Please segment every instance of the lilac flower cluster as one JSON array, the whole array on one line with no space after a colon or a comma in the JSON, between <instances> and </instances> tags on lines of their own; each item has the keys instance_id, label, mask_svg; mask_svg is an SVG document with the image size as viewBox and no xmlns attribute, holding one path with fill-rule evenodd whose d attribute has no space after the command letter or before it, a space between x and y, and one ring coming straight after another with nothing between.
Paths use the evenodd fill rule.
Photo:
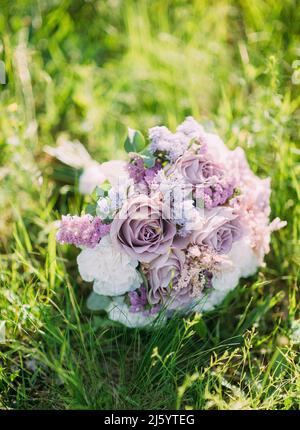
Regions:
<instances>
[{"instance_id":1,"label":"lilac flower cluster","mask_svg":"<svg viewBox=\"0 0 300 430\"><path fill-rule=\"evenodd\" d=\"M203 198L204 204L205 209L211 209L225 204L228 200L228 199L232 197L234 193L234 186L231 182L227 183L220 181L220 182L208 187L206 187L203 189L196 189L196 194L195 192L197 198Z\"/></svg>"},{"instance_id":2,"label":"lilac flower cluster","mask_svg":"<svg viewBox=\"0 0 300 430\"><path fill-rule=\"evenodd\" d=\"M205 135L203 127L199 124L191 117L187 117L183 123L177 127L176 132L172 133L166 126L157 126L149 129L150 149L152 153L163 153L169 161L174 162L185 153L186 150L192 145L193 141L197 142L196 147L198 152L202 152L206 145Z\"/></svg>"},{"instance_id":3,"label":"lilac flower cluster","mask_svg":"<svg viewBox=\"0 0 300 430\"><path fill-rule=\"evenodd\" d=\"M63 216L60 222L60 227L56 237L58 242L62 244L72 244L76 246L83 246L91 248L95 247L98 244L102 237L109 233L110 229L110 224L103 224L101 219L98 217L94 217L88 214L87 214L80 217L67 215L68 216Z\"/></svg>"},{"instance_id":4,"label":"lilac flower cluster","mask_svg":"<svg viewBox=\"0 0 300 430\"><path fill-rule=\"evenodd\" d=\"M161 163L157 160L154 166L150 168L145 168L143 159L137 155L134 155L131 160L127 167L128 172L130 177L135 183L140 185L142 184L148 187L152 182L157 172L162 168Z\"/></svg>"},{"instance_id":5,"label":"lilac flower cluster","mask_svg":"<svg viewBox=\"0 0 300 430\"><path fill-rule=\"evenodd\" d=\"M187 148L189 143L191 140L190 138L181 133L172 133L165 127L161 127L157 126L159 127L154 127L149 130L149 137L151 142L150 149L152 153L164 153L169 160L174 162L177 158L181 156Z\"/></svg>"},{"instance_id":6,"label":"lilac flower cluster","mask_svg":"<svg viewBox=\"0 0 300 430\"><path fill-rule=\"evenodd\" d=\"M142 158L136 155L132 157L131 161L128 165L127 168L130 178L132 178L136 184L143 180L145 175L145 171L144 162Z\"/></svg>"},{"instance_id":7,"label":"lilac flower cluster","mask_svg":"<svg viewBox=\"0 0 300 430\"><path fill-rule=\"evenodd\" d=\"M131 313L135 313L142 312L144 316L153 315L160 311L160 307L159 305L155 306L149 308L149 304L148 299L147 292L146 288L143 286L137 290L129 292L128 295L130 303L130 307L129 309Z\"/></svg>"},{"instance_id":8,"label":"lilac flower cluster","mask_svg":"<svg viewBox=\"0 0 300 430\"><path fill-rule=\"evenodd\" d=\"M185 119L183 123L178 126L176 130L179 133L181 133L191 139L194 139L198 141L205 141L205 135L204 128L192 117L190 116Z\"/></svg>"}]
</instances>

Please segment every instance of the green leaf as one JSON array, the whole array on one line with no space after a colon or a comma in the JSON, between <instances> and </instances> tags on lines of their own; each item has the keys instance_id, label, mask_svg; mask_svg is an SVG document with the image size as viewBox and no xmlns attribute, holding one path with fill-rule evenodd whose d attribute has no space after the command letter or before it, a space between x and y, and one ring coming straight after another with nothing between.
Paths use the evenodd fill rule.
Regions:
<instances>
[{"instance_id":1,"label":"green leaf","mask_svg":"<svg viewBox=\"0 0 300 430\"><path fill-rule=\"evenodd\" d=\"M145 147L145 139L141 132L129 128L128 131L128 135L124 143L124 148L128 153L133 152L141 152Z\"/></svg>"},{"instance_id":2,"label":"green leaf","mask_svg":"<svg viewBox=\"0 0 300 430\"><path fill-rule=\"evenodd\" d=\"M86 212L94 216L96 213L98 203L99 199L102 199L107 197L110 190L112 186L108 180L106 180L99 186L97 186L93 192L92 196L93 202L89 203L87 207Z\"/></svg>"},{"instance_id":3,"label":"green leaf","mask_svg":"<svg viewBox=\"0 0 300 430\"><path fill-rule=\"evenodd\" d=\"M146 148L139 154L143 159L145 167L150 168L154 166L155 164L156 159L152 153L148 148Z\"/></svg>"},{"instance_id":4,"label":"green leaf","mask_svg":"<svg viewBox=\"0 0 300 430\"><path fill-rule=\"evenodd\" d=\"M105 310L107 310L106 309L110 303L111 299L109 297L97 294L95 292L91 292L91 293L88 298L86 304L88 309L92 311Z\"/></svg>"},{"instance_id":5,"label":"green leaf","mask_svg":"<svg viewBox=\"0 0 300 430\"><path fill-rule=\"evenodd\" d=\"M112 186L109 180L105 180L102 184L96 187L93 194L95 196L95 200L97 200L108 195L108 193Z\"/></svg>"},{"instance_id":6,"label":"green leaf","mask_svg":"<svg viewBox=\"0 0 300 430\"><path fill-rule=\"evenodd\" d=\"M96 186L95 191L96 197L99 198L103 197L104 196L104 192L101 187L102 186Z\"/></svg>"},{"instance_id":7,"label":"green leaf","mask_svg":"<svg viewBox=\"0 0 300 430\"><path fill-rule=\"evenodd\" d=\"M129 137L127 137L124 143L124 148L127 153L134 152L134 150L133 141L132 143Z\"/></svg>"},{"instance_id":8,"label":"green leaf","mask_svg":"<svg viewBox=\"0 0 300 430\"><path fill-rule=\"evenodd\" d=\"M141 132L137 130L136 130L134 135L133 142L136 149L134 150L137 152L138 152L142 151L145 147L145 139Z\"/></svg>"},{"instance_id":9,"label":"green leaf","mask_svg":"<svg viewBox=\"0 0 300 430\"><path fill-rule=\"evenodd\" d=\"M201 317L197 323L194 327L195 332L197 332L197 333L201 338L206 339L208 336L208 329L206 324L202 317Z\"/></svg>"},{"instance_id":10,"label":"green leaf","mask_svg":"<svg viewBox=\"0 0 300 430\"><path fill-rule=\"evenodd\" d=\"M97 204L95 203L91 203L89 204L88 204L85 210L86 213L91 215L95 216L96 212Z\"/></svg>"}]
</instances>

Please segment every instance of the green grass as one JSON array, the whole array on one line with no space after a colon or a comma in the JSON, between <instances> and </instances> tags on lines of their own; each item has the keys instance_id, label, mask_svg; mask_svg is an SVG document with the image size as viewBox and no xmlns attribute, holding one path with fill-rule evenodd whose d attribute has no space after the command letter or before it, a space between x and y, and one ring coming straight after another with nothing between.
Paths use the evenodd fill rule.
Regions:
<instances>
[{"instance_id":1,"label":"green grass","mask_svg":"<svg viewBox=\"0 0 300 430\"><path fill-rule=\"evenodd\" d=\"M164 408L225 409L300 409L300 392L299 331L294 330L299 327L300 199L299 128L300 107L299 64L295 61L300 58L300 9L297 0L184 1L78 0L50 1L0 0L0 59L5 61L8 83L0 86L0 319L6 321L6 342L0 346L0 408L102 408L147 409ZM153 332L127 329L110 323L100 314L91 314L84 305L91 286L81 281L76 266L76 251L70 247L56 247L54 221L62 214L79 212L85 203L71 182L68 172L60 170L42 151L44 145L54 145L61 134L80 140L99 161L124 157L122 146L127 126L144 130L161 122L172 128L190 114L215 129L232 149L238 145L245 149L252 168L259 176L272 178L272 214L288 221L287 227L273 235L271 252L266 259L266 266L250 279L241 281L240 285L217 310L205 315L170 321L167 326Z\"/></svg>"}]
</instances>

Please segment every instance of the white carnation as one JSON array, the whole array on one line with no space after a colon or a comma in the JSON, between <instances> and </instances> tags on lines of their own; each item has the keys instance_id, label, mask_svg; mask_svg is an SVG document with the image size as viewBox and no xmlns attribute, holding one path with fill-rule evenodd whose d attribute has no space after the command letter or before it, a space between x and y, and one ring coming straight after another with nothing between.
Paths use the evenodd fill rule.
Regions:
<instances>
[{"instance_id":1,"label":"white carnation","mask_svg":"<svg viewBox=\"0 0 300 430\"><path fill-rule=\"evenodd\" d=\"M222 302L226 295L237 286L239 280L240 272L239 268L233 268L227 271L221 272L214 276L212 280L212 288L206 295L205 293L194 308L192 309L198 312L207 311L211 310Z\"/></svg>"},{"instance_id":2,"label":"white carnation","mask_svg":"<svg viewBox=\"0 0 300 430\"><path fill-rule=\"evenodd\" d=\"M250 238L249 236L245 236L240 240L234 243L231 250L229 254L228 254L233 264L240 272L240 277L248 277L254 275L260 265L259 259L257 255L251 245Z\"/></svg>"},{"instance_id":3,"label":"white carnation","mask_svg":"<svg viewBox=\"0 0 300 430\"><path fill-rule=\"evenodd\" d=\"M118 322L128 327L134 328L137 327L144 327L154 322L158 315L153 315L147 316L143 315L141 311L136 313L130 312L128 305L124 301L124 297L115 297L111 302L106 310L107 310L109 318L114 321Z\"/></svg>"},{"instance_id":4,"label":"white carnation","mask_svg":"<svg viewBox=\"0 0 300 430\"><path fill-rule=\"evenodd\" d=\"M131 259L124 251L116 250L112 244L109 236L105 236L95 248L87 248L82 251L77 258L77 261L80 275L85 281L90 282L94 281L93 289L97 294L102 295L115 296L120 295L138 288L142 282L141 276L136 269L139 261Z\"/></svg>"}]
</instances>

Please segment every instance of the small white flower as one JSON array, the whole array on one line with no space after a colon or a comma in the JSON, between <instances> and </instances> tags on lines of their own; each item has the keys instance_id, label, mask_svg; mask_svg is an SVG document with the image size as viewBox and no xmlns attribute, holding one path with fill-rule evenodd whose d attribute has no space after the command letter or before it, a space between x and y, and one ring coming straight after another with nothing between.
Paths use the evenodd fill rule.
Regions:
<instances>
[{"instance_id":1,"label":"small white flower","mask_svg":"<svg viewBox=\"0 0 300 430\"><path fill-rule=\"evenodd\" d=\"M120 209L123 205L126 199L133 195L134 193L134 183L132 179L128 178L129 179L124 179L124 181L117 186L110 189L108 193L108 196L111 202L111 206L113 210L115 210Z\"/></svg>"},{"instance_id":2,"label":"small white flower","mask_svg":"<svg viewBox=\"0 0 300 430\"><path fill-rule=\"evenodd\" d=\"M132 179L128 178L124 178L123 182L111 188L108 192L108 197L102 197L98 200L97 205L96 211L97 215L101 217L101 218L112 217L114 216L116 211L120 209L128 198L134 194L134 184Z\"/></svg>"},{"instance_id":3,"label":"small white flower","mask_svg":"<svg viewBox=\"0 0 300 430\"><path fill-rule=\"evenodd\" d=\"M78 267L81 278L88 282L94 282L93 288L96 293L100 295L117 296L136 289L142 284L142 277L136 269L139 261L131 259L124 251L116 250L112 244L109 236L105 236L96 247L83 249L77 258Z\"/></svg>"},{"instance_id":4,"label":"small white flower","mask_svg":"<svg viewBox=\"0 0 300 430\"><path fill-rule=\"evenodd\" d=\"M112 215L113 211L111 204L111 202L109 198L100 198L97 203L96 213L100 218L104 219Z\"/></svg>"}]
</instances>

